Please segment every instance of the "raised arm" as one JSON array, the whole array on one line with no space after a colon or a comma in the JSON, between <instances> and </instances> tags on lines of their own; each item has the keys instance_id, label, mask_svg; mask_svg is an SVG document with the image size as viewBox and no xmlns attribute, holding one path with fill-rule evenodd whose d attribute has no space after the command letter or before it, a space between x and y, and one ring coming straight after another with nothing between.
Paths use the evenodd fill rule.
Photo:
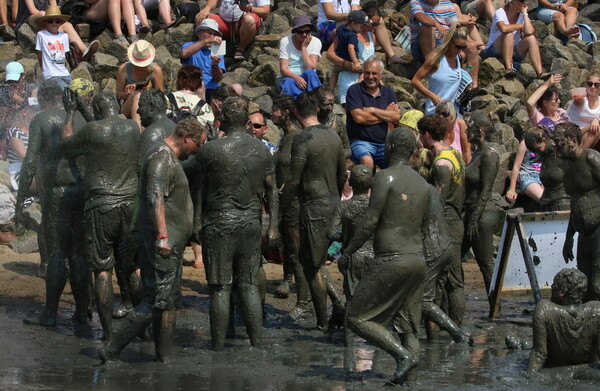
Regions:
<instances>
[{"instance_id":1,"label":"raised arm","mask_svg":"<svg viewBox=\"0 0 600 391\"><path fill-rule=\"evenodd\" d=\"M558 83L562 80L563 76L560 74L553 74L550 78L537 88L527 100L525 104L526 109L529 117L533 117L535 113L535 107L537 102L542 96L547 89L554 84Z\"/></svg>"}]
</instances>

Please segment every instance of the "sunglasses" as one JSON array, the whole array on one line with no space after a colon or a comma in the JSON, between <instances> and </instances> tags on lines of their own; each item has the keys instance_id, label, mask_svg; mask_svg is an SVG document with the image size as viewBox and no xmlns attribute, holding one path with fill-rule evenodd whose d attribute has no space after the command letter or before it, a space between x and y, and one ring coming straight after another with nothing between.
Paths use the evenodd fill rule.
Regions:
<instances>
[{"instance_id":1,"label":"sunglasses","mask_svg":"<svg viewBox=\"0 0 600 391\"><path fill-rule=\"evenodd\" d=\"M370 23L372 27L376 27L380 25L382 23L380 22L375 22L371 20L370 19Z\"/></svg>"},{"instance_id":2,"label":"sunglasses","mask_svg":"<svg viewBox=\"0 0 600 391\"><path fill-rule=\"evenodd\" d=\"M258 129L268 126L266 124L252 123L253 128Z\"/></svg>"},{"instance_id":3,"label":"sunglasses","mask_svg":"<svg viewBox=\"0 0 600 391\"><path fill-rule=\"evenodd\" d=\"M595 82L587 81L586 83L587 87L589 87L600 88L600 82Z\"/></svg>"},{"instance_id":4,"label":"sunglasses","mask_svg":"<svg viewBox=\"0 0 600 391\"><path fill-rule=\"evenodd\" d=\"M458 45L454 42L452 42L456 49L461 50L463 50L467 48L467 46L465 45Z\"/></svg>"},{"instance_id":5,"label":"sunglasses","mask_svg":"<svg viewBox=\"0 0 600 391\"><path fill-rule=\"evenodd\" d=\"M312 30L310 29L306 29L304 30L296 30L295 33L299 35L310 34Z\"/></svg>"},{"instance_id":6,"label":"sunglasses","mask_svg":"<svg viewBox=\"0 0 600 391\"><path fill-rule=\"evenodd\" d=\"M61 24L64 22L60 19L49 19L45 21L47 22L45 23L50 24Z\"/></svg>"},{"instance_id":7,"label":"sunglasses","mask_svg":"<svg viewBox=\"0 0 600 391\"><path fill-rule=\"evenodd\" d=\"M446 111L441 112L439 114L445 118L446 118L450 117L450 113Z\"/></svg>"}]
</instances>

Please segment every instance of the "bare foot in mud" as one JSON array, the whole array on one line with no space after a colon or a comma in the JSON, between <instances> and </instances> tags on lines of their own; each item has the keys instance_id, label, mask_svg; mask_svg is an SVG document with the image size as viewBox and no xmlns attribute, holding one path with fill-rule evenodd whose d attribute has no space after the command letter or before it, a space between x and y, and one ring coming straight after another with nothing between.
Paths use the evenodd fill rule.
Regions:
<instances>
[{"instance_id":1,"label":"bare foot in mud","mask_svg":"<svg viewBox=\"0 0 600 391\"><path fill-rule=\"evenodd\" d=\"M23 323L25 324L32 325L38 325L46 327L52 327L56 326L56 317L50 315L46 313L45 313L37 317L27 318L23 319Z\"/></svg>"},{"instance_id":2,"label":"bare foot in mud","mask_svg":"<svg viewBox=\"0 0 600 391\"><path fill-rule=\"evenodd\" d=\"M397 368L393 375L385 384L392 385L403 385L406 380L406 376L407 372L418 365L418 358L412 354L408 358L404 358L396 359L397 363Z\"/></svg>"},{"instance_id":3,"label":"bare foot in mud","mask_svg":"<svg viewBox=\"0 0 600 391\"><path fill-rule=\"evenodd\" d=\"M457 343L465 343L472 347L474 346L474 341L469 333L465 332L462 332L460 336L453 340Z\"/></svg>"},{"instance_id":4,"label":"bare foot in mud","mask_svg":"<svg viewBox=\"0 0 600 391\"><path fill-rule=\"evenodd\" d=\"M118 361L119 359L118 355L115 355L110 353L108 348L107 347L103 347L97 350L98 357L99 357L103 364L108 363L106 362Z\"/></svg>"}]
</instances>

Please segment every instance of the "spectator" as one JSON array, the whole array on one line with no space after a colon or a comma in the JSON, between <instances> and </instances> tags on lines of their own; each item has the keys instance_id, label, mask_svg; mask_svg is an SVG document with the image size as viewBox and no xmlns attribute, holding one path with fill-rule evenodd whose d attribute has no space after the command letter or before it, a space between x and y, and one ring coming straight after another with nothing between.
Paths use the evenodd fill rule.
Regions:
<instances>
[{"instance_id":1,"label":"spectator","mask_svg":"<svg viewBox=\"0 0 600 391\"><path fill-rule=\"evenodd\" d=\"M178 90L166 95L171 104L171 110L172 116L176 108L181 112L186 112L195 117L205 129L212 125L214 121L214 115L209 104L200 96L203 82L203 73L201 69L192 65L185 65L180 68L177 76L176 89Z\"/></svg>"},{"instance_id":2,"label":"spectator","mask_svg":"<svg viewBox=\"0 0 600 391\"><path fill-rule=\"evenodd\" d=\"M154 31L148 19L147 11L151 12L158 11L158 15L164 24L166 30L176 27L187 20L185 16L180 16L173 20L172 17L171 5L170 1L162 0L133 0L133 4L136 15L140 23L140 33L144 34Z\"/></svg>"},{"instance_id":3,"label":"spectator","mask_svg":"<svg viewBox=\"0 0 600 391\"><path fill-rule=\"evenodd\" d=\"M319 37L325 46L331 45L335 38L337 25L346 20L350 12L354 10L360 10L361 6L359 0L348 0L344 1L330 0L319 0L318 5L318 10L317 29L319 33ZM389 33L384 23L372 23L375 34L386 56L387 63L403 63L406 62L394 54L390 38ZM362 8L367 15L371 17L374 13L382 17L382 13L376 1L368 1Z\"/></svg>"},{"instance_id":4,"label":"spectator","mask_svg":"<svg viewBox=\"0 0 600 391\"><path fill-rule=\"evenodd\" d=\"M381 80L384 70L384 63L374 56L365 61L363 66L364 72L364 80L352 86L348 89L346 105L347 117L347 131L352 151L352 160L358 164L363 164L373 169L377 166L381 168L387 168L387 163L384 158L385 140L387 136L389 125L399 122L401 115L397 102L395 94L392 89L381 84Z\"/></svg>"},{"instance_id":5,"label":"spectator","mask_svg":"<svg viewBox=\"0 0 600 391\"><path fill-rule=\"evenodd\" d=\"M580 127L583 133L582 144L583 148L594 148L600 140L600 68L594 68L589 71L586 80L585 89L585 93L573 93L573 99L569 104L568 115L570 120Z\"/></svg>"},{"instance_id":6,"label":"spectator","mask_svg":"<svg viewBox=\"0 0 600 391\"><path fill-rule=\"evenodd\" d=\"M550 78L538 87L526 101L525 106L532 126L536 125L545 117L546 117L552 120L554 124L565 122L570 120L566 111L560 107L561 100L560 102L557 86L554 86L562 80L563 76L559 74L553 74Z\"/></svg>"},{"instance_id":7,"label":"spectator","mask_svg":"<svg viewBox=\"0 0 600 391\"><path fill-rule=\"evenodd\" d=\"M116 92L118 98L124 100L121 109L121 114L123 114L128 118L134 119L142 129L139 115L137 113L140 95L142 91L152 88L164 89L164 79L163 72L160 66L153 61L155 56L155 47L147 41L143 40L139 40L128 47L128 57L129 61L121 65L118 70L116 84Z\"/></svg>"},{"instance_id":8,"label":"spectator","mask_svg":"<svg viewBox=\"0 0 600 391\"><path fill-rule=\"evenodd\" d=\"M277 147L267 140L263 138L268 130L268 125L265 116L260 111L249 114L248 119L246 126L247 132L255 138L261 140L269 150L272 156L274 155L277 149Z\"/></svg>"},{"instance_id":9,"label":"spectator","mask_svg":"<svg viewBox=\"0 0 600 391\"><path fill-rule=\"evenodd\" d=\"M5 0L0 0L0 25L11 26L13 20L9 18L8 12L7 1Z\"/></svg>"},{"instance_id":10,"label":"spectator","mask_svg":"<svg viewBox=\"0 0 600 391\"><path fill-rule=\"evenodd\" d=\"M473 81L473 88L478 87L479 49L484 46L476 27L476 18L470 15L462 15L459 8L449 0L411 0L410 4L411 24L411 50L414 61L423 62L434 49L442 44L449 33L452 26L458 24L466 29L466 39L460 50L464 53L466 63L472 67L471 74Z\"/></svg>"},{"instance_id":11,"label":"spectator","mask_svg":"<svg viewBox=\"0 0 600 391\"><path fill-rule=\"evenodd\" d=\"M282 78L279 82L282 89L281 94L290 95L297 97L301 92L310 91L321 85L320 81L315 70L318 64L322 45L320 40L311 35L313 27L307 15L298 15L293 19L292 28L292 34L285 37L280 41L279 51L280 49L279 61L280 71Z\"/></svg>"},{"instance_id":12,"label":"spectator","mask_svg":"<svg viewBox=\"0 0 600 391\"><path fill-rule=\"evenodd\" d=\"M357 36L367 29L371 29L370 18L361 10L357 10L349 12L347 23L336 30L336 38L339 42L335 47L335 54L343 60L343 66L347 60L352 63L354 68L362 67L362 62L359 58L359 42ZM330 88L333 89L337 83L338 75L340 68L334 65L330 78ZM359 81L363 79L359 77Z\"/></svg>"},{"instance_id":13,"label":"spectator","mask_svg":"<svg viewBox=\"0 0 600 391\"><path fill-rule=\"evenodd\" d=\"M433 51L427 58L425 62L419 69L412 79L412 85L422 94L426 96L425 113L430 114L434 112L435 108L442 100L447 99L455 103L455 109L458 113L458 107L456 100L459 94L459 89L463 76L461 65L464 55L462 51L467 47L467 29L455 23L446 35L444 42ZM427 88L424 84L423 79L429 77L429 83Z\"/></svg>"},{"instance_id":14,"label":"spectator","mask_svg":"<svg viewBox=\"0 0 600 391\"><path fill-rule=\"evenodd\" d=\"M216 22L211 19L204 19L201 23L195 30L198 40L189 42L183 44L180 54L182 64L187 65L193 65L201 69L204 87L206 101L210 104L212 93L218 86L223 77L225 70L224 56L212 55L211 48L212 45L220 45L222 42L222 35Z\"/></svg>"},{"instance_id":15,"label":"spectator","mask_svg":"<svg viewBox=\"0 0 600 391\"><path fill-rule=\"evenodd\" d=\"M69 50L69 39L66 33L59 31L59 27L68 20L71 16L61 14L59 8L50 7L45 15L34 18L32 22L39 30L36 36L36 51L39 64L42 71L42 76L44 80L53 79L57 81L62 88L67 87L72 80L70 73L65 65L66 54Z\"/></svg>"},{"instance_id":16,"label":"spectator","mask_svg":"<svg viewBox=\"0 0 600 391\"><path fill-rule=\"evenodd\" d=\"M538 43L534 33L534 28L529 18L527 11L527 6L524 0L509 0L505 7L497 10L494 15L489 38L485 49L482 53L483 58L494 57L502 59L508 76L515 76L516 70L513 61L518 63L522 62L529 53L529 59L538 77L542 77L542 66L540 52Z\"/></svg>"},{"instance_id":17,"label":"spectator","mask_svg":"<svg viewBox=\"0 0 600 391\"><path fill-rule=\"evenodd\" d=\"M201 10L198 4L185 4L178 6L179 12L187 17L187 20L195 20L195 24L199 24L204 20L208 18L215 20L218 24L220 32L226 37L231 37L232 42L238 39L234 55L234 60L241 61L245 59L245 51L247 46L257 34L262 24L262 20L266 18L271 11L270 0L249 0L245 3L238 0L221 0L218 14L211 14L211 10L217 7L218 0L207 0L205 5Z\"/></svg>"},{"instance_id":18,"label":"spectator","mask_svg":"<svg viewBox=\"0 0 600 391\"><path fill-rule=\"evenodd\" d=\"M553 23L558 32L568 38L578 38L581 29L575 24L578 14L575 4L575 0L567 0L563 2L563 0L538 0L538 12L537 16L539 20L547 24Z\"/></svg>"},{"instance_id":19,"label":"spectator","mask_svg":"<svg viewBox=\"0 0 600 391\"><path fill-rule=\"evenodd\" d=\"M447 125L447 129L444 141L446 144L460 152L466 164L468 164L471 160L471 145L469 142L467 135L467 125L463 118L457 118L457 113L454 104L449 100L444 100L436 106L435 113L440 114L446 121Z\"/></svg>"},{"instance_id":20,"label":"spectator","mask_svg":"<svg viewBox=\"0 0 600 391\"><path fill-rule=\"evenodd\" d=\"M13 111L13 126L7 129L6 136L8 144L7 152L8 160L8 171L12 188L14 191L18 191L20 172L27 149L29 134L29 123L32 117L31 112L28 108L15 113ZM35 191L35 179L34 179L30 188L31 191Z\"/></svg>"},{"instance_id":21,"label":"spectator","mask_svg":"<svg viewBox=\"0 0 600 391\"><path fill-rule=\"evenodd\" d=\"M14 114L30 106L29 97L33 96L33 86L25 82L25 71L23 66L18 62L14 61L7 64L5 70L5 82L0 87L0 142L5 141L5 136L4 132L13 125ZM0 147L0 159L6 159L5 144L4 148Z\"/></svg>"}]
</instances>

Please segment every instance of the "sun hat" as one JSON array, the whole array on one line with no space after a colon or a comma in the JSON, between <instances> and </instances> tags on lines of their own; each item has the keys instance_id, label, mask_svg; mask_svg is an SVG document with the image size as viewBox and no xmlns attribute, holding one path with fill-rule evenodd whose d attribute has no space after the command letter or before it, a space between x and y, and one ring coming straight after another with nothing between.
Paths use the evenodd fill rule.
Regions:
<instances>
[{"instance_id":1,"label":"sun hat","mask_svg":"<svg viewBox=\"0 0 600 391\"><path fill-rule=\"evenodd\" d=\"M403 114L401 118L399 123L407 126L417 131L418 131L418 129L417 124L420 119L424 117L424 113L419 110L413 110L415 109L407 111Z\"/></svg>"},{"instance_id":2,"label":"sun hat","mask_svg":"<svg viewBox=\"0 0 600 391\"><path fill-rule=\"evenodd\" d=\"M348 21L353 22L361 23L368 26L371 26L370 20L369 18L364 11L360 10L354 10L349 13L348 17Z\"/></svg>"},{"instance_id":3,"label":"sun hat","mask_svg":"<svg viewBox=\"0 0 600 391\"><path fill-rule=\"evenodd\" d=\"M222 37L222 33L219 30L218 24L215 20L208 18L202 21L200 25L199 25L195 28L195 32L196 34L200 31L207 30L211 30L217 35L221 37Z\"/></svg>"},{"instance_id":4,"label":"sun hat","mask_svg":"<svg viewBox=\"0 0 600 391\"><path fill-rule=\"evenodd\" d=\"M38 14L32 15L29 20L30 25L34 27L37 30L41 30L45 28L45 21L49 19L60 19L64 22L68 21L72 17L69 15L63 15L59 7L57 6L49 6L46 11L44 15Z\"/></svg>"},{"instance_id":5,"label":"sun hat","mask_svg":"<svg viewBox=\"0 0 600 391\"><path fill-rule=\"evenodd\" d=\"M128 49L128 58L131 63L136 66L141 67L145 67L149 65L154 60L155 54L155 50L154 46L145 40L138 40L130 45Z\"/></svg>"},{"instance_id":6,"label":"sun hat","mask_svg":"<svg viewBox=\"0 0 600 391\"><path fill-rule=\"evenodd\" d=\"M24 67L18 62L11 62L6 66L5 70L6 74L5 77L5 81L16 81L20 80L21 76L24 72Z\"/></svg>"},{"instance_id":7,"label":"sun hat","mask_svg":"<svg viewBox=\"0 0 600 391\"><path fill-rule=\"evenodd\" d=\"M298 15L293 18L292 25L292 31L296 30L298 28L305 26L310 26L312 30L314 27L310 20L310 18L306 15Z\"/></svg>"}]
</instances>

